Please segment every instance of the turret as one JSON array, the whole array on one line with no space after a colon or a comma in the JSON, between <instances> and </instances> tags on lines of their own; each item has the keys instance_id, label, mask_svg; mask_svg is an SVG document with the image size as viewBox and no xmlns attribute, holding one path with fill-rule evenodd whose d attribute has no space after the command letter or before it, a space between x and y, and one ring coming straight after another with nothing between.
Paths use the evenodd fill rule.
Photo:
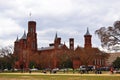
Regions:
<instances>
[{"instance_id":1,"label":"turret","mask_svg":"<svg viewBox=\"0 0 120 80\"><path fill-rule=\"evenodd\" d=\"M37 50L37 39L36 26L36 22L34 21L29 21L28 24L28 30L27 39L27 43L28 49L33 50Z\"/></svg>"},{"instance_id":2,"label":"turret","mask_svg":"<svg viewBox=\"0 0 120 80\"><path fill-rule=\"evenodd\" d=\"M18 49L19 51L19 40L17 35L16 41L14 43L14 54L18 54L19 53Z\"/></svg>"},{"instance_id":3,"label":"turret","mask_svg":"<svg viewBox=\"0 0 120 80\"><path fill-rule=\"evenodd\" d=\"M69 41L69 46L70 50L74 50L74 38L70 38Z\"/></svg>"},{"instance_id":4,"label":"turret","mask_svg":"<svg viewBox=\"0 0 120 80\"><path fill-rule=\"evenodd\" d=\"M24 33L20 40L20 46L22 49L26 49L27 47L27 38L25 30Z\"/></svg>"},{"instance_id":5,"label":"turret","mask_svg":"<svg viewBox=\"0 0 120 80\"><path fill-rule=\"evenodd\" d=\"M20 38L23 39L27 39L26 32L24 30L24 33L22 37Z\"/></svg>"},{"instance_id":6,"label":"turret","mask_svg":"<svg viewBox=\"0 0 120 80\"><path fill-rule=\"evenodd\" d=\"M87 48L91 48L92 47L91 40L92 35L90 35L89 30L87 27L87 31L85 35L84 36L85 41L84 39L85 42L84 47Z\"/></svg>"},{"instance_id":7,"label":"turret","mask_svg":"<svg viewBox=\"0 0 120 80\"><path fill-rule=\"evenodd\" d=\"M15 42L17 42L15 43L19 42L18 35Z\"/></svg>"},{"instance_id":8,"label":"turret","mask_svg":"<svg viewBox=\"0 0 120 80\"><path fill-rule=\"evenodd\" d=\"M54 41L54 44L58 43L57 42L58 36L57 38L57 33L56 33Z\"/></svg>"},{"instance_id":9,"label":"turret","mask_svg":"<svg viewBox=\"0 0 120 80\"><path fill-rule=\"evenodd\" d=\"M57 36L57 32L55 36L54 43L55 47L58 47L61 43L61 38Z\"/></svg>"}]
</instances>

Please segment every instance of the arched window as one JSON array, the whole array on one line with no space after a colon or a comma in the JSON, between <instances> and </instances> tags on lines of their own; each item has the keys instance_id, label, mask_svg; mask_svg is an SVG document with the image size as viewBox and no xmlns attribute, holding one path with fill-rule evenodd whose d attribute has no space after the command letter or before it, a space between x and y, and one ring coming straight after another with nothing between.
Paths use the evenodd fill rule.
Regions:
<instances>
[{"instance_id":1,"label":"arched window","mask_svg":"<svg viewBox=\"0 0 120 80\"><path fill-rule=\"evenodd\" d=\"M33 28L30 28L30 32L32 33L33 32Z\"/></svg>"}]
</instances>

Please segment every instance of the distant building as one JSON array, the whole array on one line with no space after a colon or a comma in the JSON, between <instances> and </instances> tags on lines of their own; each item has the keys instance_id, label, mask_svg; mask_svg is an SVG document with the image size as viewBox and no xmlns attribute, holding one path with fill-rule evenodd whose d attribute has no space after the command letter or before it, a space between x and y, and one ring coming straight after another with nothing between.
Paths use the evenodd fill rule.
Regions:
<instances>
[{"instance_id":1,"label":"distant building","mask_svg":"<svg viewBox=\"0 0 120 80\"><path fill-rule=\"evenodd\" d=\"M28 33L24 32L23 36L19 39L18 40L18 36L15 42L14 43L14 54L17 58L17 61L15 63L15 67L18 68L23 68L28 69L31 62L34 62L38 68L59 68L65 66L65 65L61 63L66 61L64 60L69 60L71 62L67 65L72 64L73 69L74 68L79 68L80 65L91 65L100 66L104 66L107 64L105 63L107 54L101 51L97 48L92 47L92 45L91 41L92 35L90 35L88 28L86 34L84 36L84 40L85 42L84 47L80 47L74 48L74 38L70 38L69 41L69 47L67 47L65 43L61 43L61 38L59 37L58 36L56 32L55 36L54 43L49 44L49 46L47 47L38 48L37 45L37 39L36 26L36 22L34 21L29 21L28 24Z\"/></svg>"}]
</instances>

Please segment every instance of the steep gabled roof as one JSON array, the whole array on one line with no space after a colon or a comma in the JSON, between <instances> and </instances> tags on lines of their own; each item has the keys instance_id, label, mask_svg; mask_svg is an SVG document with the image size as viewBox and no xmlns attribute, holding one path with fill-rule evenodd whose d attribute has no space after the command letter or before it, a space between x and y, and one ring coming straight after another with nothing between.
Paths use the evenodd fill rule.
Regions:
<instances>
[{"instance_id":1,"label":"steep gabled roof","mask_svg":"<svg viewBox=\"0 0 120 80\"><path fill-rule=\"evenodd\" d=\"M85 48L78 46L77 47L75 50L75 51L79 50L83 50Z\"/></svg>"},{"instance_id":2,"label":"steep gabled roof","mask_svg":"<svg viewBox=\"0 0 120 80\"><path fill-rule=\"evenodd\" d=\"M66 50L67 49L68 51L68 48L65 43L64 41L64 44L59 45L59 48Z\"/></svg>"}]
</instances>

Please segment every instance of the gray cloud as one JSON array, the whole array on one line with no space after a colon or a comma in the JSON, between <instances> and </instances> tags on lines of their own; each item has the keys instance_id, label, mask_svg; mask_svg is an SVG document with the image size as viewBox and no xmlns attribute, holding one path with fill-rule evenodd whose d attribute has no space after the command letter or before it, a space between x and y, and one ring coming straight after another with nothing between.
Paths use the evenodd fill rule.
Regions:
<instances>
[{"instance_id":1,"label":"gray cloud","mask_svg":"<svg viewBox=\"0 0 120 80\"><path fill-rule=\"evenodd\" d=\"M90 31L90 32L93 36L93 46L97 46L98 47L100 46L100 42L98 38L94 35L94 31L99 28L103 26L108 26L113 25L113 22L117 20L119 20L120 11L119 4L120 6L120 1L118 0L40 0L36 2L33 0L9 0L0 0L0 12L1 10L0 17L0 29L0 43L3 43L0 46L9 45L9 44L13 44L15 39L18 34L19 38L23 35L23 31L26 30L27 32L27 22L30 20L36 20L37 24L38 39L38 43L39 47L46 46L51 42L53 42L56 31L61 38L62 36L62 42L66 42L67 46L70 37L74 37L75 39L75 43L76 47L78 45L83 46L84 44L84 37L83 37L86 32L86 28L89 27ZM32 14L31 19L29 16L30 11ZM4 37L7 36L8 40Z\"/></svg>"}]
</instances>

